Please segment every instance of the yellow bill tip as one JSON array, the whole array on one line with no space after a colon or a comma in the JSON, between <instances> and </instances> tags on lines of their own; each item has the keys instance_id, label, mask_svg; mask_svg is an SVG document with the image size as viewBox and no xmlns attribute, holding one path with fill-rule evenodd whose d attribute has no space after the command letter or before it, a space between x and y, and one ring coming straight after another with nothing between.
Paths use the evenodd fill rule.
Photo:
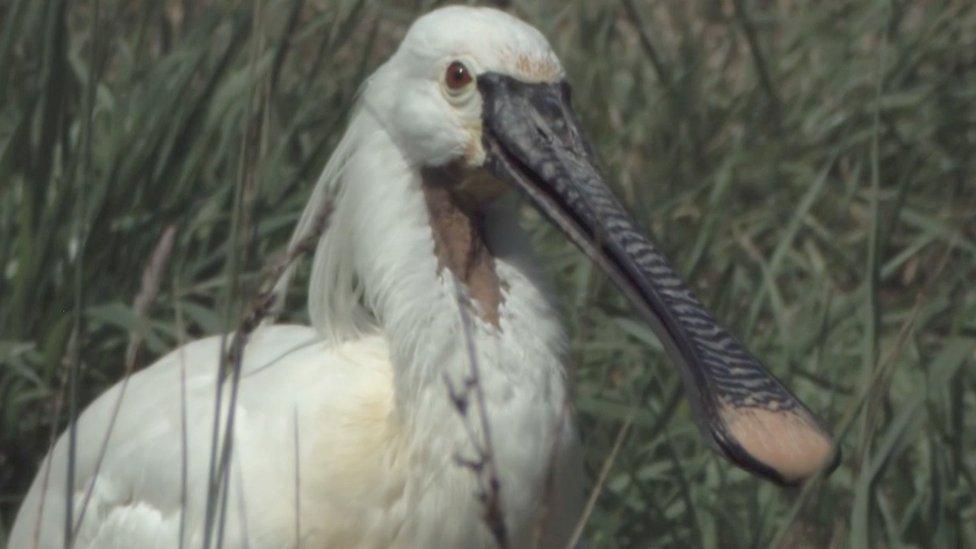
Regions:
<instances>
[{"instance_id":1,"label":"yellow bill tip","mask_svg":"<svg viewBox=\"0 0 976 549\"><path fill-rule=\"evenodd\" d=\"M831 438L804 409L776 410L754 407L721 406L720 414L725 424L726 435L752 460L769 469L782 484L796 485L823 471L828 472L836 466L838 455L836 447ZM736 461L741 461L730 455Z\"/></svg>"}]
</instances>

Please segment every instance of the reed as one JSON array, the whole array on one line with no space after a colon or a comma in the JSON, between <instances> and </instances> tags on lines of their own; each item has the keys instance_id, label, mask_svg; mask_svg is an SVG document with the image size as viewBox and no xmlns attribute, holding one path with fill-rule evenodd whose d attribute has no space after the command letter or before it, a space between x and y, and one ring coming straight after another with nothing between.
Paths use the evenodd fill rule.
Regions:
<instances>
[{"instance_id":1,"label":"reed","mask_svg":"<svg viewBox=\"0 0 976 549\"><path fill-rule=\"evenodd\" d=\"M582 429L594 502L581 532L591 547L901 546L952 547L976 545L976 146L976 4L970 1L918 2L706 0L659 2L648 0L514 0L510 8L544 31L567 66L576 106L623 198L712 310L836 429L845 457L835 474L793 491L766 485L727 465L702 446L680 391L680 380L654 337L610 286L555 230L528 211L525 221L561 288L577 366L574 404ZM361 81L392 51L410 20L439 1L289 0L234 1L9 0L0 4L0 547L18 504L52 439L98 393L179 343L236 328L250 300L264 290L262 273L282 248L342 127ZM305 271L301 262L281 318L304 323ZM152 269L151 300L141 279L159 242L169 241L168 259ZM216 498L212 524L218 533L221 512Z\"/></svg>"}]
</instances>

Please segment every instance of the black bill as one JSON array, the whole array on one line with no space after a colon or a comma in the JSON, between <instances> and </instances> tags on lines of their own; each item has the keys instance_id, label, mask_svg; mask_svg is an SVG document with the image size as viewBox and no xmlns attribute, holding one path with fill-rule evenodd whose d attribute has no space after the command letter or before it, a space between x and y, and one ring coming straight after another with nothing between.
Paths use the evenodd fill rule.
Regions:
<instances>
[{"instance_id":1,"label":"black bill","mask_svg":"<svg viewBox=\"0 0 976 549\"><path fill-rule=\"evenodd\" d=\"M665 258L639 230L598 173L587 143L569 103L567 84L528 84L500 74L489 73L478 76L478 86L483 99L483 140L487 155L486 166L500 179L517 187L612 279L648 321L670 355L681 367L688 395L703 430L728 459L751 472L783 484L794 484L836 464L838 455L830 436L811 412L706 311Z\"/></svg>"}]
</instances>

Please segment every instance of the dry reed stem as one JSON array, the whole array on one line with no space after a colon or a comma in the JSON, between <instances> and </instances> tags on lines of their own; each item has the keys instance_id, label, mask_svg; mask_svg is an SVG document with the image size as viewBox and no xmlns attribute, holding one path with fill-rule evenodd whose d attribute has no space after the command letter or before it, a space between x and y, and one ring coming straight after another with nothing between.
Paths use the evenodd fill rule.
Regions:
<instances>
[{"instance_id":1,"label":"dry reed stem","mask_svg":"<svg viewBox=\"0 0 976 549\"><path fill-rule=\"evenodd\" d=\"M58 428L58 420L62 411L67 384L68 366L66 362L61 371L59 383L59 389L55 396L54 410L47 451L47 457L44 462L41 486L41 493L39 499L36 518L32 534L32 548L37 549L39 546L41 526L41 519L43 515L49 481L52 457L51 455L57 441ZM74 343L73 338L69 343L69 349Z\"/></svg>"},{"instance_id":2,"label":"dry reed stem","mask_svg":"<svg viewBox=\"0 0 976 549\"><path fill-rule=\"evenodd\" d=\"M453 278L462 328L462 333L469 364L469 372L460 389L456 388L446 374L444 378L450 398L463 422L475 452L475 459L468 459L456 454L455 459L458 465L470 469L480 484L477 496L484 508L483 520L490 531L497 546L502 549L508 549L510 545L501 504L501 484L495 460L490 428L483 388L480 381L480 369L471 332L471 319L465 307L467 302L459 282ZM472 425L468 414L470 398L473 394L482 437L477 436L476 426Z\"/></svg>"},{"instance_id":3,"label":"dry reed stem","mask_svg":"<svg viewBox=\"0 0 976 549\"><path fill-rule=\"evenodd\" d=\"M613 447L603 463L596 482L588 498L583 511L575 526L572 534L566 545L566 549L571 549L577 546L587 522L595 507L596 502L606 483L607 478L632 424L635 413L630 413L617 432Z\"/></svg>"},{"instance_id":4,"label":"dry reed stem","mask_svg":"<svg viewBox=\"0 0 976 549\"><path fill-rule=\"evenodd\" d=\"M274 313L276 303L279 296L275 291L275 283L295 260L312 251L327 227L327 220L332 211L332 202L327 200L318 214L312 229L303 239L272 263L263 276L262 289L252 301L250 306L231 338L217 383L220 388L230 377L231 389L227 418L223 429L224 437L218 469L211 479L212 486L222 479L225 486L223 492L222 507L226 502L226 481L232 453L232 432L235 416L236 399L245 348L253 333L269 315ZM217 548L222 543L221 520L218 525L218 533ZM219 416L219 402L215 413Z\"/></svg>"},{"instance_id":5,"label":"dry reed stem","mask_svg":"<svg viewBox=\"0 0 976 549\"><path fill-rule=\"evenodd\" d=\"M914 330L923 302L946 267L954 247L950 245L943 254L935 270L917 295L909 315L901 325L896 336L894 344L882 358L869 381L838 423L838 433L836 439L838 447L856 418L858 413L869 400L877 395L872 389L877 384L882 384L881 393L887 392L891 377L886 375L901 355L905 345ZM770 547L781 547L786 535L802 509L815 491L821 487L824 476L822 471L806 482L793 507L794 511L780 528ZM869 419L873 424L874 418Z\"/></svg>"},{"instance_id":6,"label":"dry reed stem","mask_svg":"<svg viewBox=\"0 0 976 549\"><path fill-rule=\"evenodd\" d=\"M141 329L131 333L126 351L124 371L118 396L115 401L106 431L101 442L92 477L87 487L77 519L72 529L72 537L76 537L80 529L102 467L110 439L123 402L131 375L135 370L138 351L143 339ZM173 247L177 227L170 225L163 232L143 272L140 289L133 301L133 311L140 323L145 323L147 310L158 294L161 279Z\"/></svg>"}]
</instances>

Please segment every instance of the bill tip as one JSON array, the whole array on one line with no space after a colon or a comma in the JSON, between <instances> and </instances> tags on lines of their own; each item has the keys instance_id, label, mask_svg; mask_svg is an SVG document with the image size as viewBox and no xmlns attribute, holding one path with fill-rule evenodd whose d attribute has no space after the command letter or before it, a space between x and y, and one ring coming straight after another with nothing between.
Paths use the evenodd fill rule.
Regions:
<instances>
[{"instance_id":1,"label":"bill tip","mask_svg":"<svg viewBox=\"0 0 976 549\"><path fill-rule=\"evenodd\" d=\"M735 461L751 469L755 462L762 466L757 472L787 485L797 485L821 472L829 473L835 468L839 460L839 453L831 438L804 409L781 410L769 410L761 408L723 406L721 412L726 428L726 435L745 456L729 456Z\"/></svg>"}]
</instances>

